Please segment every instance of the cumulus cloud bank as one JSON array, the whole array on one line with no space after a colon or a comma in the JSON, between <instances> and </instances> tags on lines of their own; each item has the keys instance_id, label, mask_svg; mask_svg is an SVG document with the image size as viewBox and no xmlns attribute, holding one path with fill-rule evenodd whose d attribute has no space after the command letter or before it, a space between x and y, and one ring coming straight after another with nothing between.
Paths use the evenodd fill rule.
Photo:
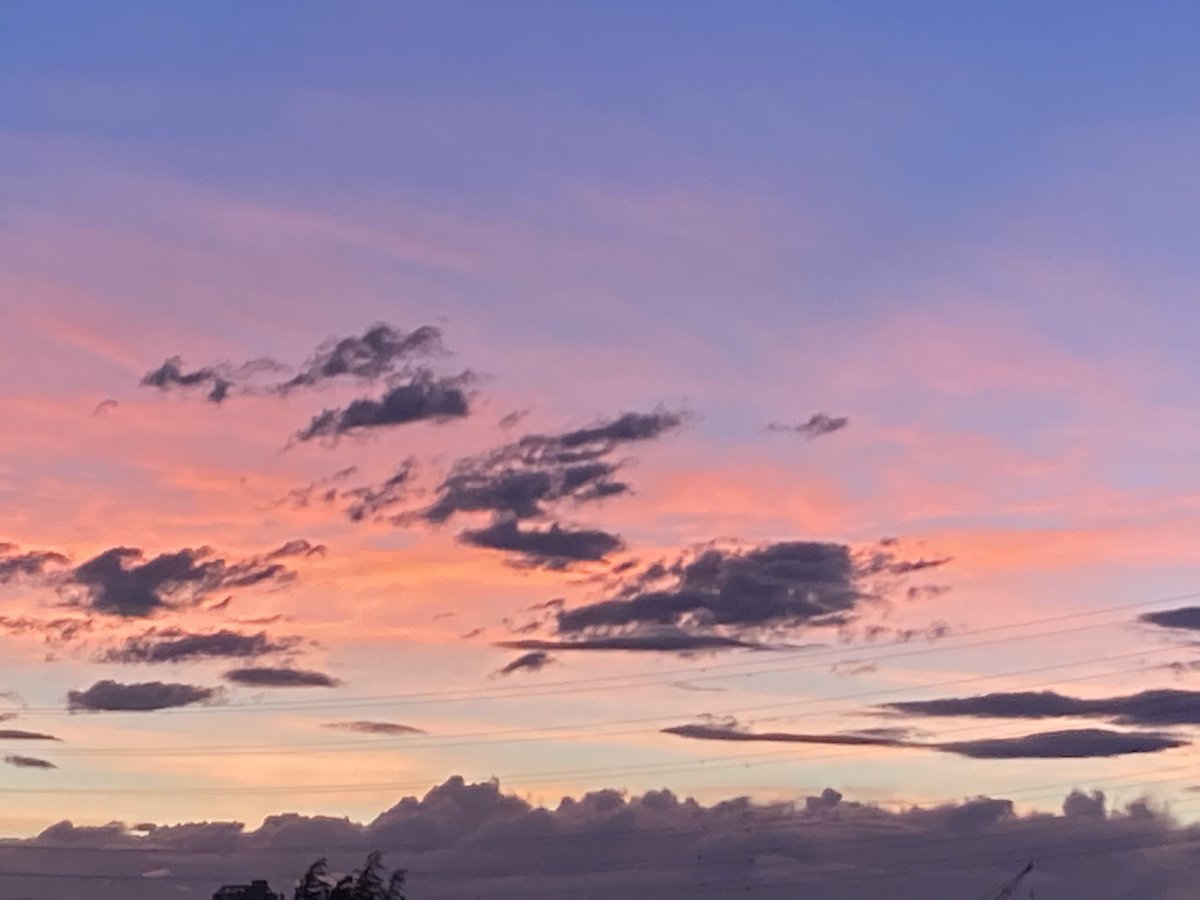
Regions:
<instances>
[{"instance_id":1,"label":"cumulus cloud bank","mask_svg":"<svg viewBox=\"0 0 1200 900\"><path fill-rule=\"evenodd\" d=\"M272 816L252 830L236 822L207 822L128 829L118 824L84 828L62 821L30 839L0 842L0 869L22 873L13 890L23 895L63 895L71 878L95 900L150 900L181 889L202 896L254 873L287 892L316 856L327 855L333 871L351 871L370 848L386 847L390 864L407 867L413 895L441 900L464 900L484 894L503 900L543 896L651 896L668 899L738 894L780 900L806 894L843 900L875 900L884 895L949 900L994 893L1032 859L1036 868L1025 884L1039 896L1110 897L1184 900L1200 878L1200 860L1193 849L1200 835L1141 802L1110 810L1103 794L1071 791L1057 813L1021 815L1011 800L989 796L935 806L906 805L899 812L857 802L830 788L771 805L738 798L708 805L661 790L634 796L603 789L544 808L502 791L497 783L469 784L456 776L420 797L406 797L368 823L290 813Z\"/></svg>"}]
</instances>

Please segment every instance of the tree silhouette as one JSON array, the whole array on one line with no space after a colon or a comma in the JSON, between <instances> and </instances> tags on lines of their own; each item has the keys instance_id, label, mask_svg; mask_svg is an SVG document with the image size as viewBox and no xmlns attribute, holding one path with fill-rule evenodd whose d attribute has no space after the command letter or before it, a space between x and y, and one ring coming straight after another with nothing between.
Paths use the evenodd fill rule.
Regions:
<instances>
[{"instance_id":1,"label":"tree silhouette","mask_svg":"<svg viewBox=\"0 0 1200 900\"><path fill-rule=\"evenodd\" d=\"M345 875L332 886L325 857L314 862L297 882L294 900L407 900L405 891L407 874L405 869L395 869L388 880L380 851L373 851L367 857L363 868L354 875Z\"/></svg>"},{"instance_id":2,"label":"tree silhouette","mask_svg":"<svg viewBox=\"0 0 1200 900\"><path fill-rule=\"evenodd\" d=\"M327 860L323 857L313 863L297 883L294 895L294 900L329 900L331 891L328 882L328 875Z\"/></svg>"},{"instance_id":3,"label":"tree silhouette","mask_svg":"<svg viewBox=\"0 0 1200 900\"><path fill-rule=\"evenodd\" d=\"M351 895L351 900L386 900L386 890L381 852L377 850L370 853L363 868L358 874Z\"/></svg>"},{"instance_id":4,"label":"tree silhouette","mask_svg":"<svg viewBox=\"0 0 1200 900\"><path fill-rule=\"evenodd\" d=\"M407 900L405 890L406 886L407 872L405 869L396 869L393 872L388 885L386 896L386 900Z\"/></svg>"}]
</instances>

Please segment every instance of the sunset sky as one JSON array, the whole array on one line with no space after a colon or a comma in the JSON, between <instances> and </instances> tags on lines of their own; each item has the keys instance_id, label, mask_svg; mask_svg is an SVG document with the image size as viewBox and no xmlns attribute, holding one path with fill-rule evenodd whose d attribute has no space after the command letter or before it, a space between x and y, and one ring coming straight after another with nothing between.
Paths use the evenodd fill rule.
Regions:
<instances>
[{"instance_id":1,"label":"sunset sky","mask_svg":"<svg viewBox=\"0 0 1200 900\"><path fill-rule=\"evenodd\" d=\"M1111 811L1144 797L1186 823L1200 818L1198 658L1200 489L1197 116L1196 9L1177 3L615 3L11 2L0 4L0 750L0 836L29 841L53 824L259 822L277 813L371 819L457 775L539 806L601 790L805 805L828 789L891 815L988 796L1061 818L1068 791L1103 789ZM37 897L83 896L67 881L35 885Z\"/></svg>"}]
</instances>

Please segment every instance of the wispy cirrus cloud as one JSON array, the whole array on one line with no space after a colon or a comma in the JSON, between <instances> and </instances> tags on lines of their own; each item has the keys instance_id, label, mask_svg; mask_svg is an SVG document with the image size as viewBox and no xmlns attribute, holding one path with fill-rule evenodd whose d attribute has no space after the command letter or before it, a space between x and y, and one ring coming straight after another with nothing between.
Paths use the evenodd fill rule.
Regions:
<instances>
[{"instance_id":1,"label":"wispy cirrus cloud","mask_svg":"<svg viewBox=\"0 0 1200 900\"><path fill-rule=\"evenodd\" d=\"M801 435L811 440L820 437L842 430L849 425L849 419L845 417L834 417L822 412L817 412L805 421L793 424L773 422L766 426L766 431L792 433Z\"/></svg>"}]
</instances>

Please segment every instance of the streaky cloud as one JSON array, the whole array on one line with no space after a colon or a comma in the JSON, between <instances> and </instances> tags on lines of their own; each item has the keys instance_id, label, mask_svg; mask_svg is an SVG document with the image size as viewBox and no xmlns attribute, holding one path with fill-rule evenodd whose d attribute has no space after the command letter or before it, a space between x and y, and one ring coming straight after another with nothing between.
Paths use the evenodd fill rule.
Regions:
<instances>
[{"instance_id":1,"label":"streaky cloud","mask_svg":"<svg viewBox=\"0 0 1200 900\"><path fill-rule=\"evenodd\" d=\"M886 749L928 750L978 759L1033 759L1104 758L1135 754L1152 753L1189 746L1191 742L1175 736L1153 732L1127 732L1090 728L1037 733L1014 737L954 742L918 742L892 736L886 733L848 732L829 734L786 732L755 732L744 729L735 719L711 719L704 722L663 728L663 733L696 740L736 742L761 742L874 747Z\"/></svg>"},{"instance_id":2,"label":"streaky cloud","mask_svg":"<svg viewBox=\"0 0 1200 900\"><path fill-rule=\"evenodd\" d=\"M245 667L228 671L224 675L225 680L238 685L252 687L286 688L291 687L337 687L341 682L329 675L318 671L296 669L285 667Z\"/></svg>"},{"instance_id":3,"label":"streaky cloud","mask_svg":"<svg viewBox=\"0 0 1200 900\"><path fill-rule=\"evenodd\" d=\"M846 417L834 417L822 412L814 413L807 421L796 424L788 424L776 422L769 423L766 430L776 432L786 432L799 434L811 440L820 437L842 430L848 426L850 420Z\"/></svg>"},{"instance_id":4,"label":"streaky cloud","mask_svg":"<svg viewBox=\"0 0 1200 900\"><path fill-rule=\"evenodd\" d=\"M419 735L428 734L425 730L408 725L382 721L356 720L339 722L323 723L322 728L348 731L365 734L388 735Z\"/></svg>"},{"instance_id":5,"label":"streaky cloud","mask_svg":"<svg viewBox=\"0 0 1200 900\"><path fill-rule=\"evenodd\" d=\"M67 710L94 712L104 711L139 712L150 712L165 709L212 703L220 698L219 690L188 684L159 682L121 683L111 680L100 680L85 690L72 690L67 695Z\"/></svg>"}]
</instances>

